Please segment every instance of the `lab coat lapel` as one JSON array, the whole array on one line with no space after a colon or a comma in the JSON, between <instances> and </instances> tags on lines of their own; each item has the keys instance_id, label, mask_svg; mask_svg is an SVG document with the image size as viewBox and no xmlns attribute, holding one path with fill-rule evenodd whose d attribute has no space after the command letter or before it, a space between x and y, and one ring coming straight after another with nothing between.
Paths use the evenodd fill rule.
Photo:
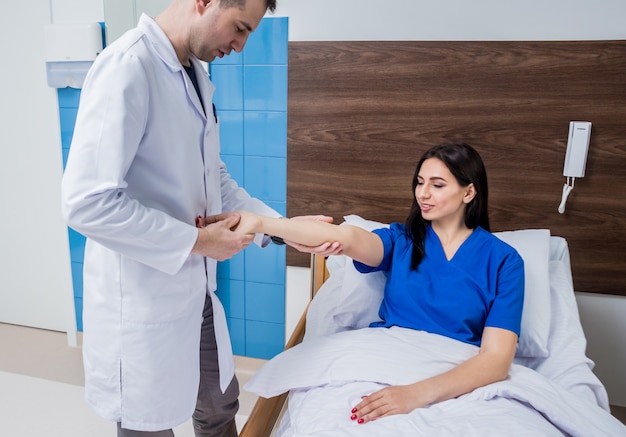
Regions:
<instances>
[{"instance_id":1,"label":"lab coat lapel","mask_svg":"<svg viewBox=\"0 0 626 437\"><path fill-rule=\"evenodd\" d=\"M206 112L206 118L210 118L213 117L213 98L215 87L209 78L206 64L194 57L191 57L190 61L194 68L198 82L202 101Z\"/></svg>"},{"instance_id":2,"label":"lab coat lapel","mask_svg":"<svg viewBox=\"0 0 626 437\"><path fill-rule=\"evenodd\" d=\"M188 97L193 104L197 113L205 120L208 114L205 114L205 107L207 111L210 111L211 106L207 104L207 100L204 96L207 94L203 90L203 85L204 81L202 76L206 76L207 74L199 64L192 61L191 63L197 78L201 96L199 96L189 76L184 72L184 68L180 70L184 81L186 90ZM211 103L210 99L208 103ZM202 103L200 100L202 98Z\"/></svg>"},{"instance_id":3,"label":"lab coat lapel","mask_svg":"<svg viewBox=\"0 0 626 437\"><path fill-rule=\"evenodd\" d=\"M172 71L178 71L181 75L185 84L186 91L189 99L193 104L196 110L201 117L206 118L199 98L191 81L185 72L180 62L172 45L167 36L154 20L153 20L143 13L139 21L138 27L144 29L150 36L150 42L157 54L168 67ZM205 81L199 77L208 75L197 59L193 58L191 60L200 83ZM200 85L202 94L206 94L202 89L202 85ZM211 100L203 100L205 104Z\"/></svg>"}]
</instances>

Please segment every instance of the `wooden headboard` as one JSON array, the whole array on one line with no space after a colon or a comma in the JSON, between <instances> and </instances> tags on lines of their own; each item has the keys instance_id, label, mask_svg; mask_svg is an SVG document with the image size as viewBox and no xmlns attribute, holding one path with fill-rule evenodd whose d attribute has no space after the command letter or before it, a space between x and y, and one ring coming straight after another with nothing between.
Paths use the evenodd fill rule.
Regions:
<instances>
[{"instance_id":1,"label":"wooden headboard","mask_svg":"<svg viewBox=\"0 0 626 437\"><path fill-rule=\"evenodd\" d=\"M576 291L626 295L626 195L626 49L626 41L498 42L377 42L289 42L288 164L287 211L289 216L317 213L333 216L338 224L346 214L358 214L369 219L385 222L404 221L412 200L411 180L417 160L426 149L445 140L463 140L479 150L487 167L490 189L490 217L493 231L548 227L554 235L565 237L569 244ZM565 179L562 174L569 126L571 120L591 121L593 125L585 178L577 179L563 215L557 212ZM309 256L288 248L287 265L309 266Z\"/></svg>"}]
</instances>

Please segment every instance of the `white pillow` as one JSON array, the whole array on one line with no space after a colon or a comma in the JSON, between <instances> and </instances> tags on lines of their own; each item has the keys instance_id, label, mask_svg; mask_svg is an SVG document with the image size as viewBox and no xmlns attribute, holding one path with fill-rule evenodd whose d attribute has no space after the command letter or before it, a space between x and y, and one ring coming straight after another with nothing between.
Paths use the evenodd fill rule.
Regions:
<instances>
[{"instance_id":1,"label":"white pillow","mask_svg":"<svg viewBox=\"0 0 626 437\"><path fill-rule=\"evenodd\" d=\"M327 265L331 258L335 259L340 257L343 258L343 265L329 269L330 276L322 285L317 292L314 299L310 303L306 316L306 326L303 341L307 341L322 336L328 335L346 330L347 328L336 324L334 320L334 315L338 312L337 299L344 281L345 271L345 256L331 256L327 261Z\"/></svg>"},{"instance_id":2,"label":"white pillow","mask_svg":"<svg viewBox=\"0 0 626 437\"><path fill-rule=\"evenodd\" d=\"M549 353L548 348L548 340L550 329L551 302L550 295L549 261L550 253L550 231L546 229L524 229L526 230L509 231L493 233L498 238L515 248L524 261L525 279L525 285L524 308L522 318L520 338L516 355L523 357L547 357Z\"/></svg>"},{"instance_id":3,"label":"white pillow","mask_svg":"<svg viewBox=\"0 0 626 437\"><path fill-rule=\"evenodd\" d=\"M329 272L329 277L320 288L310 305L307 314L304 341L317 337L351 329L358 329L368 326L371 322L380 320L378 312L383 296L383 291L386 280L384 272L375 272L363 274L355 269L352 258L342 255L329 256L326 262L326 267ZM369 231L390 225L369 221L355 215L344 217L344 224L349 224L361 227Z\"/></svg>"},{"instance_id":4,"label":"white pillow","mask_svg":"<svg viewBox=\"0 0 626 437\"><path fill-rule=\"evenodd\" d=\"M352 258L346 256L343 284L338 295L337 306L333 321L339 326L348 329L358 329L369 326L370 323L381 320L378 313L383 297L386 280L386 273L381 271L366 273L359 273L354 266ZM356 226L371 232L376 229L386 228L390 225L364 219L357 215L349 215L344 217L344 224Z\"/></svg>"},{"instance_id":5,"label":"white pillow","mask_svg":"<svg viewBox=\"0 0 626 437\"><path fill-rule=\"evenodd\" d=\"M333 261L335 268L330 277L334 280L332 293L323 293L314 299L307 317L307 338L352 329L359 329L379 320L378 311L383 295L386 278L384 272L360 273L355 269L351 258L343 255L344 261L339 257ZM522 230L493 233L499 238L516 249L525 262L525 296L520 339L516 356L524 357L548 357L548 339L550 328L550 292L549 275L550 231L545 229L526 229ZM361 227L369 231L390 226L383 223L364 219L356 214L344 217L344 223ZM332 299L333 303L314 303L318 300ZM319 322L325 323L324 329L314 325ZM341 281L341 287L336 286Z\"/></svg>"}]
</instances>

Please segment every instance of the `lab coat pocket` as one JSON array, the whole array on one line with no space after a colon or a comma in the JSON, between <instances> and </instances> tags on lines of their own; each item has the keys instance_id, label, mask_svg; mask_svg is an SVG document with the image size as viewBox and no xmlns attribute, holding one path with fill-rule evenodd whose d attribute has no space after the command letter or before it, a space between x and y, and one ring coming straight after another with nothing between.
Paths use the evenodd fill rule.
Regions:
<instances>
[{"instance_id":1,"label":"lab coat pocket","mask_svg":"<svg viewBox=\"0 0 626 437\"><path fill-rule=\"evenodd\" d=\"M203 266L195 266L192 260L188 260L176 274L171 275L152 268L144 264L128 258L122 258L120 277L120 283L122 303L122 320L131 322L151 324L174 321L201 311L206 293L206 288L202 286L203 282L197 278L205 278Z\"/></svg>"},{"instance_id":2,"label":"lab coat pocket","mask_svg":"<svg viewBox=\"0 0 626 437\"><path fill-rule=\"evenodd\" d=\"M195 317L185 317L175 321L153 324L134 323L130 322L123 323L122 330L124 341L121 367L122 393L122 423L132 428L150 430L173 428L188 419L194 411L199 383L199 347L202 318L199 314Z\"/></svg>"}]
</instances>

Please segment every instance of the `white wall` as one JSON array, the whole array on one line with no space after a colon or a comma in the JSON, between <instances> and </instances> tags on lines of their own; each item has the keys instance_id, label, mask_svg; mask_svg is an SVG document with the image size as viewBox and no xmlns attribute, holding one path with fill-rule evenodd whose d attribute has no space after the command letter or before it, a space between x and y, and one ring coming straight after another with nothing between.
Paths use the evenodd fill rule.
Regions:
<instances>
[{"instance_id":1,"label":"white wall","mask_svg":"<svg viewBox=\"0 0 626 437\"><path fill-rule=\"evenodd\" d=\"M378 40L579 40L626 39L626 2L622 0L553 0L548 2L541 0L514 1L510 0L440 0L436 1L394 0L383 2L372 0L278 0L277 16L289 16L289 41ZM588 341L588 354L596 363L595 372L607 387L611 403L626 406L626 381L623 370L626 366L626 297L592 294L579 290L577 297L582 322ZM308 292L308 283L288 290L289 311L287 321L288 329L294 326Z\"/></svg>"},{"instance_id":2,"label":"white wall","mask_svg":"<svg viewBox=\"0 0 626 437\"><path fill-rule=\"evenodd\" d=\"M409 0L390 0L383 2L371 0L278 0L277 16L289 16L290 41L341 40L529 40L624 39L626 32L624 25L626 6L623 0L553 0L549 1L535 0L518 1L506 0L443 0L431 1Z\"/></svg>"},{"instance_id":3,"label":"white wall","mask_svg":"<svg viewBox=\"0 0 626 437\"><path fill-rule=\"evenodd\" d=\"M67 0L35 0L35 3L6 2L0 15L0 51L4 58L0 72L0 82L3 88L0 103L0 143L4 152L0 164L0 185L2 189L2 212L0 219L1 263L0 322L24 325L67 332L70 343L74 343L76 327L66 227L60 215L60 182L62 171L61 141L56 90L47 86L44 47L44 28L47 24L82 21L103 21L102 0L82 0L78 2Z\"/></svg>"},{"instance_id":4,"label":"white wall","mask_svg":"<svg viewBox=\"0 0 626 437\"><path fill-rule=\"evenodd\" d=\"M615 405L626 406L626 379L625 375L626 363L626 297L618 296L600 296L592 293L578 292L576 294L582 324L588 340L587 354L596 364L595 373L606 386L611 403Z\"/></svg>"},{"instance_id":5,"label":"white wall","mask_svg":"<svg viewBox=\"0 0 626 437\"><path fill-rule=\"evenodd\" d=\"M104 21L104 6L102 0L81 0L80 2L69 0L49 0L52 9L51 20L52 24L63 24L79 22L100 22Z\"/></svg>"},{"instance_id":6,"label":"white wall","mask_svg":"<svg viewBox=\"0 0 626 437\"><path fill-rule=\"evenodd\" d=\"M0 235L2 260L0 264L2 283L0 290L0 321L74 333L76 329L66 228L61 218L59 187L62 170L62 161L57 97L55 89L47 87L44 58L44 27L52 22L53 1L35 0L35 4L16 1L4 3L0 20L0 51L4 58L0 72L0 82L3 88L0 106L0 143L4 152L0 164L0 184L2 192L2 213L0 217Z\"/></svg>"}]
</instances>

